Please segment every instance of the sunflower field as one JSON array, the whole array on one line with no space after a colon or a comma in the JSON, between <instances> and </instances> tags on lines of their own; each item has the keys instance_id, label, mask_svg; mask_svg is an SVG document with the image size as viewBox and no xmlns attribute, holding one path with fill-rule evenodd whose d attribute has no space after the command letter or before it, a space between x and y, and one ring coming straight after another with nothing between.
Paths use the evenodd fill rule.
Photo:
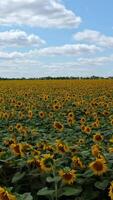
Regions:
<instances>
[{"instance_id":1,"label":"sunflower field","mask_svg":"<svg viewBox=\"0 0 113 200\"><path fill-rule=\"evenodd\" d=\"M0 200L113 200L113 80L5 80L1 80L0 83Z\"/></svg>"}]
</instances>

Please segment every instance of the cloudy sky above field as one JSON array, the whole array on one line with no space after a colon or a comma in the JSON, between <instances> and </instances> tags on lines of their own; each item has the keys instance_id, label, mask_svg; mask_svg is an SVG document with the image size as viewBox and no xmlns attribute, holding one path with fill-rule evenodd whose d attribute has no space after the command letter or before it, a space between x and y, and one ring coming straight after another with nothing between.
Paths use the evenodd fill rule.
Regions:
<instances>
[{"instance_id":1,"label":"cloudy sky above field","mask_svg":"<svg viewBox=\"0 0 113 200\"><path fill-rule=\"evenodd\" d=\"M0 0L0 77L31 77L54 76L89 76L93 75L104 76L113 76L113 0L47 0Z\"/></svg>"}]
</instances>

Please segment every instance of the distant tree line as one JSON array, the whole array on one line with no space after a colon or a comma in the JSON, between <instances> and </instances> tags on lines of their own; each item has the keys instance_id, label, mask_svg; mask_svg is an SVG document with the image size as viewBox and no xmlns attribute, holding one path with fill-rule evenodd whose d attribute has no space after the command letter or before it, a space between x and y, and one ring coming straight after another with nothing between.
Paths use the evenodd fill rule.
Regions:
<instances>
[{"instance_id":1,"label":"distant tree line","mask_svg":"<svg viewBox=\"0 0 113 200\"><path fill-rule=\"evenodd\" d=\"M113 76L105 77L107 78L103 77L96 76L84 77L76 77L72 76L68 77L69 76L61 77L54 77L49 76L45 77L38 77L24 78L26 77L18 78L12 78L0 77L0 80L65 80L66 79L73 80L71 79L76 80L87 79L85 80L90 79L94 79L92 80L99 79L113 79Z\"/></svg>"}]
</instances>

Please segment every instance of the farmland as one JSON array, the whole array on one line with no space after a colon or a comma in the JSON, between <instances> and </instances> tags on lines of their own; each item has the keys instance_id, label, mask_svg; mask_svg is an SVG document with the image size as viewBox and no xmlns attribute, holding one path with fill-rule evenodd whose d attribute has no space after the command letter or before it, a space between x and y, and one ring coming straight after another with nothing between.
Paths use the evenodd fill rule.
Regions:
<instances>
[{"instance_id":1,"label":"farmland","mask_svg":"<svg viewBox=\"0 0 113 200\"><path fill-rule=\"evenodd\" d=\"M113 80L20 80L1 80L0 83L0 200L56 200L101 200L113 200L113 114Z\"/></svg>"}]
</instances>

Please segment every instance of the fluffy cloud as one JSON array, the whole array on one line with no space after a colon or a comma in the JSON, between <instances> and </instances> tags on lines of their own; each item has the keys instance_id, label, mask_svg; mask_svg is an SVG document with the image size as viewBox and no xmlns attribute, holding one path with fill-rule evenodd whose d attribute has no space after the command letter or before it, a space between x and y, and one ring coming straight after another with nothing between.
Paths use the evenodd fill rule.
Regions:
<instances>
[{"instance_id":1,"label":"fluffy cloud","mask_svg":"<svg viewBox=\"0 0 113 200\"><path fill-rule=\"evenodd\" d=\"M101 46L111 48L113 48L113 35L112 37L108 36L107 36L103 34L98 31L86 29L87 30L85 30L81 32L79 32L74 35L74 39L78 41L86 41L92 43L96 43Z\"/></svg>"},{"instance_id":2,"label":"fluffy cloud","mask_svg":"<svg viewBox=\"0 0 113 200\"><path fill-rule=\"evenodd\" d=\"M80 17L75 15L71 10L66 9L66 7L58 0L0 0L0 24L22 24L40 27L55 27L59 28L66 27L79 27L77 26L81 23L81 19Z\"/></svg>"},{"instance_id":3,"label":"fluffy cloud","mask_svg":"<svg viewBox=\"0 0 113 200\"><path fill-rule=\"evenodd\" d=\"M10 30L8 31L0 32L0 47L4 48L4 47L6 48L7 46L16 47L30 47L34 46L36 47L45 43L46 42L39 37L39 36L32 34L28 35L26 32L19 30Z\"/></svg>"},{"instance_id":4,"label":"fluffy cloud","mask_svg":"<svg viewBox=\"0 0 113 200\"><path fill-rule=\"evenodd\" d=\"M81 44L73 45L69 44L71 45L67 45L55 47L50 47L39 49L29 50L31 51L25 52L14 51L12 52L0 51L0 58L1 60L6 59L8 59L21 58L21 59L26 57L26 58L28 57L35 60L37 57L38 55L38 57L49 56L75 56L81 54L90 54L101 50L100 48L95 46L96 45L89 45Z\"/></svg>"},{"instance_id":5,"label":"fluffy cloud","mask_svg":"<svg viewBox=\"0 0 113 200\"><path fill-rule=\"evenodd\" d=\"M93 53L97 51L99 51L102 49L94 45L80 44L67 44L62 46L49 47L40 49L35 51L31 51L32 54L35 54L41 56L63 56L61 55L66 56L75 56L80 54Z\"/></svg>"}]
</instances>

